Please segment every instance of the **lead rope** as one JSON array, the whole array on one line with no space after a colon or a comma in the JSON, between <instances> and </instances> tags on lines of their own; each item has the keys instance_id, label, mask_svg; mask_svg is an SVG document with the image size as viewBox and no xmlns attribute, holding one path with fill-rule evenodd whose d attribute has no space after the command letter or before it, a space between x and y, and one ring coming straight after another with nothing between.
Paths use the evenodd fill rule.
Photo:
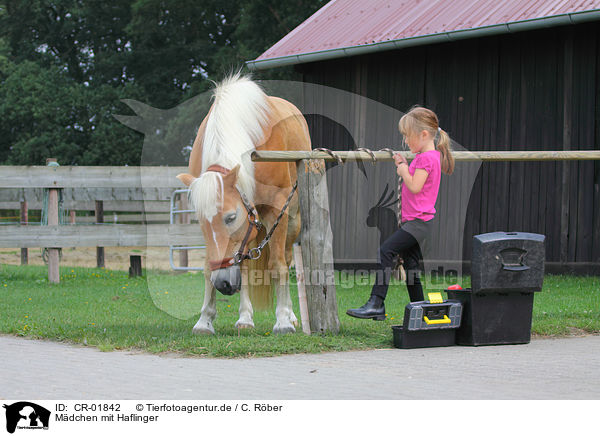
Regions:
<instances>
[{"instance_id":1,"label":"lead rope","mask_svg":"<svg viewBox=\"0 0 600 436\"><path fill-rule=\"evenodd\" d=\"M402 221L402 191L403 179L400 177L398 177L398 182L397 195L398 199L397 206L397 211L398 227L401 227Z\"/></svg>"},{"instance_id":2,"label":"lead rope","mask_svg":"<svg viewBox=\"0 0 600 436\"><path fill-rule=\"evenodd\" d=\"M277 227L287 208L288 207L293 195L297 188L297 181L296 181L286 201L273 225L265 237L257 247L249 249L247 254L243 253L244 248L251 229L251 224L249 225L249 229L239 250L234 255L234 264L238 264L245 259L250 259L255 260L260 257L265 246L267 245L271 238L273 233ZM261 230L262 224L258 223L257 230ZM248 201L243 197L242 197L243 201Z\"/></svg>"},{"instance_id":3,"label":"lead rope","mask_svg":"<svg viewBox=\"0 0 600 436\"><path fill-rule=\"evenodd\" d=\"M257 247L255 250L258 250L260 257L260 254L265 245L268 243L274 231L278 225L285 212L291 200L293 195L297 188L297 181L296 181L289 195L274 224L269 231L261 243Z\"/></svg>"}]
</instances>

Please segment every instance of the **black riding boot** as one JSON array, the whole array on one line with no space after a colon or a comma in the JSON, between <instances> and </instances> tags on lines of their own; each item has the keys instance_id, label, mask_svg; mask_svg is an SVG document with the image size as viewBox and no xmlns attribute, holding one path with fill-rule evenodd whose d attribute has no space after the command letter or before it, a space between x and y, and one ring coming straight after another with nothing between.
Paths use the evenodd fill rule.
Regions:
<instances>
[{"instance_id":1,"label":"black riding boot","mask_svg":"<svg viewBox=\"0 0 600 436\"><path fill-rule=\"evenodd\" d=\"M379 321L386 319L384 301L379 297L375 295L371 295L369 299L366 304L357 309L348 309L346 313L350 316L363 319L371 319Z\"/></svg>"}]
</instances>

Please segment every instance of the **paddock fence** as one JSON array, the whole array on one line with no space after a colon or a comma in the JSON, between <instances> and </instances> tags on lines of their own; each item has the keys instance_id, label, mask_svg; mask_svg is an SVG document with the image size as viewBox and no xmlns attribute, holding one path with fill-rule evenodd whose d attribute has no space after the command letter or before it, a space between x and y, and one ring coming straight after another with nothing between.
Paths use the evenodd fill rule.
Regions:
<instances>
[{"instance_id":1,"label":"paddock fence","mask_svg":"<svg viewBox=\"0 0 600 436\"><path fill-rule=\"evenodd\" d=\"M192 222L193 213L188 208L184 187L175 177L178 173L187 172L187 167L101 167L57 166L1 166L0 171L0 210L20 210L20 219L14 224L0 225L0 248L22 248L22 263L27 263L27 248L48 248L49 279L53 282L59 282L58 261L55 257L57 249L72 247L97 247L98 266L104 266L104 247L175 247L204 246L204 241L198 225ZM32 210L40 210L42 215L47 214L47 226L28 222L28 213ZM172 217L172 199L174 192L179 192L176 204L178 209L185 212ZM187 267L187 250L179 250L179 266ZM82 211L88 211L87 216L80 216ZM65 215L59 217L59 208Z\"/></svg>"}]
</instances>

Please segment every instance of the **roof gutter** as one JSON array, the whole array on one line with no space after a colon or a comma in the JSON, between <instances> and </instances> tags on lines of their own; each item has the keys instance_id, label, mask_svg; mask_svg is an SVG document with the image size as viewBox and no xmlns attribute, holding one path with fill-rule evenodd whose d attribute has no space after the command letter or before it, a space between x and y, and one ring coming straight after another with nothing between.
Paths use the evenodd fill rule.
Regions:
<instances>
[{"instance_id":1,"label":"roof gutter","mask_svg":"<svg viewBox=\"0 0 600 436\"><path fill-rule=\"evenodd\" d=\"M581 12L564 14L552 16L462 30L458 30L395 40L347 47L268 59L247 61L246 65L251 70L262 70L272 68L333 59L368 54L383 51L459 40L540 29L600 20L600 9Z\"/></svg>"}]
</instances>

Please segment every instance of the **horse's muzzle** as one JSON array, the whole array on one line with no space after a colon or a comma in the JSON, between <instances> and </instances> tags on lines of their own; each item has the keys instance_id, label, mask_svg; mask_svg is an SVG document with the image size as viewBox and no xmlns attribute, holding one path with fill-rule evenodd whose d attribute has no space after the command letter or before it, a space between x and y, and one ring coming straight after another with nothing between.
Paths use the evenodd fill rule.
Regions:
<instances>
[{"instance_id":1,"label":"horse's muzzle","mask_svg":"<svg viewBox=\"0 0 600 436\"><path fill-rule=\"evenodd\" d=\"M218 269L212 272L210 278L211 282L216 289L224 295L232 295L241 290L241 272L238 264L224 268Z\"/></svg>"}]
</instances>

